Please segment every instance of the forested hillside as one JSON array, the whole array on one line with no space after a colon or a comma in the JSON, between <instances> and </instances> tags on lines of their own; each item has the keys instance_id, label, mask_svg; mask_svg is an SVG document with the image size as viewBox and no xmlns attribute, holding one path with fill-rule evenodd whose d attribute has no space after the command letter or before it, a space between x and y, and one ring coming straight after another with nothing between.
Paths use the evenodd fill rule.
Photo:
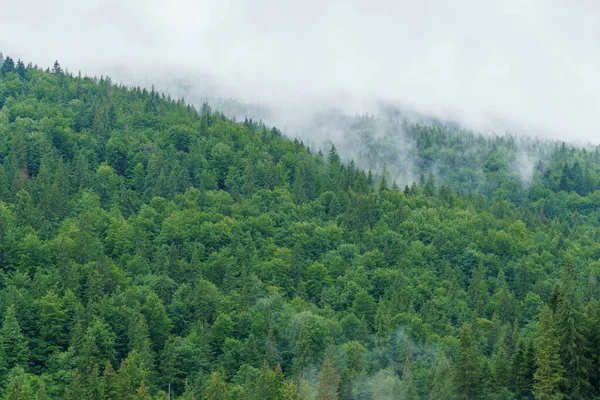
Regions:
<instances>
[{"instance_id":1,"label":"forested hillside","mask_svg":"<svg viewBox=\"0 0 600 400\"><path fill-rule=\"evenodd\" d=\"M199 110L153 91L114 85L109 78L95 79L67 74L58 63L47 72L6 57L0 69L0 398L14 399L166 399L170 390L172 399L590 399L600 396L600 272L599 151L560 144L528 142L534 154L542 154L528 182L514 169L515 141L509 138L488 139L438 127L408 125L422 155L451 160L453 167L403 188L341 160L334 146L324 155L250 120L238 124L204 106Z\"/></svg>"}]
</instances>

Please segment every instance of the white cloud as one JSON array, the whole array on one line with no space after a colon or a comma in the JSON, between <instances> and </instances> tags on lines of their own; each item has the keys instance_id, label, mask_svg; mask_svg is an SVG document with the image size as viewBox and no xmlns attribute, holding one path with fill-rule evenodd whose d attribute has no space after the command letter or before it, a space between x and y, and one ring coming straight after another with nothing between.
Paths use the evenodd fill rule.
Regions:
<instances>
[{"instance_id":1,"label":"white cloud","mask_svg":"<svg viewBox=\"0 0 600 400\"><path fill-rule=\"evenodd\" d=\"M402 1L383 0L291 1L261 0L185 0L168 2L155 0L88 1L68 0L28 0L1 4L0 51L43 65L51 65L56 58L67 68L93 74L109 73L122 80L153 80L180 70L190 75L190 80L201 79L217 83L222 93L249 101L259 101L304 111L329 103L351 112L361 111L374 101L385 101L441 117L451 117L475 129L510 129L537 135L600 143L600 77L600 24L600 5L593 1L508 0L502 1L459 0L450 2L440 0Z\"/></svg>"}]
</instances>

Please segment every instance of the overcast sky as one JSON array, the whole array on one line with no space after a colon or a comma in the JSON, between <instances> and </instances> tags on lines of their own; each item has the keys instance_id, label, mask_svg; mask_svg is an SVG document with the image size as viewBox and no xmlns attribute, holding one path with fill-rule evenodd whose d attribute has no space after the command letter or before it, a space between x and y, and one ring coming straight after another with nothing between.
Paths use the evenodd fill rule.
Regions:
<instances>
[{"instance_id":1,"label":"overcast sky","mask_svg":"<svg viewBox=\"0 0 600 400\"><path fill-rule=\"evenodd\" d=\"M285 105L305 111L327 103L351 112L368 110L373 101L385 101L437 116L455 119L474 129L520 131L534 135L600 143L600 3L593 0L548 1L420 0L308 0L296 1L274 0L22 0L16 1L0 0L0 51L47 67L57 59L70 70L92 75L109 73L119 80L135 83L177 71L205 80L224 94L245 100Z\"/></svg>"}]
</instances>

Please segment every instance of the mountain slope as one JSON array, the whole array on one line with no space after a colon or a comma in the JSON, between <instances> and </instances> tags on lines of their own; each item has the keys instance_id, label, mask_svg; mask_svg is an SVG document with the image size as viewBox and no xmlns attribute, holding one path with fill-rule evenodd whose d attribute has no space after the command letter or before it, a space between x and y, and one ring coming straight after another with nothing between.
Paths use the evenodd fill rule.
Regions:
<instances>
[{"instance_id":1,"label":"mountain slope","mask_svg":"<svg viewBox=\"0 0 600 400\"><path fill-rule=\"evenodd\" d=\"M341 398L485 398L560 392L575 398L589 398L597 386L598 352L598 223L595 154L560 146L530 186L511 192L514 175L498 174L499 186L482 190L478 184L468 194L441 175L402 190L342 161L334 147L327 155L311 154L304 145L252 121L237 124L204 106L200 111L152 91L114 86L108 78L72 77L57 64L49 72L6 59L0 69L0 252L1 283L0 376L3 395L60 398L164 398L170 387L172 398L309 398L335 392ZM434 128L420 127L413 137L431 142L436 155L451 147ZM547 383L534 367L536 358L539 371L551 371L556 379Z\"/></svg>"}]
</instances>

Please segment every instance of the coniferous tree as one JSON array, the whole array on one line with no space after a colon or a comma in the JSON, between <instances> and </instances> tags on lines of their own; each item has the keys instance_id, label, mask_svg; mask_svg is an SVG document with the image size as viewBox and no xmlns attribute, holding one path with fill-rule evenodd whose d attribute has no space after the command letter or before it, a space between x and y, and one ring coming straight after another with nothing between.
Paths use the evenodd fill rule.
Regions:
<instances>
[{"instance_id":1,"label":"coniferous tree","mask_svg":"<svg viewBox=\"0 0 600 400\"><path fill-rule=\"evenodd\" d=\"M104 370L101 382L101 390L104 400L108 400L112 399L117 398L119 392L118 383L118 378L116 373L113 369L110 361L107 361L106 366Z\"/></svg>"},{"instance_id":2,"label":"coniferous tree","mask_svg":"<svg viewBox=\"0 0 600 400\"><path fill-rule=\"evenodd\" d=\"M14 61L12 58L7 56L4 60L0 68L0 74L1 76L5 76L9 73L14 71L15 66Z\"/></svg>"},{"instance_id":3,"label":"coniferous tree","mask_svg":"<svg viewBox=\"0 0 600 400\"><path fill-rule=\"evenodd\" d=\"M511 360L510 369L512 376L510 386L518 398L527 399L531 399L533 396L531 391L533 383L533 375L535 371L535 353L532 345L528 345L521 337L517 343L516 351Z\"/></svg>"},{"instance_id":4,"label":"coniferous tree","mask_svg":"<svg viewBox=\"0 0 600 400\"><path fill-rule=\"evenodd\" d=\"M590 382L592 387L595 388L595 394L596 396L600 395L600 308L598 305L598 301L592 300L586 308L586 338L588 345L588 352L587 357L590 361Z\"/></svg>"},{"instance_id":5,"label":"coniferous tree","mask_svg":"<svg viewBox=\"0 0 600 400\"><path fill-rule=\"evenodd\" d=\"M265 360L259 372L256 384L255 398L257 399L273 400L277 399L279 386L278 377L276 373L270 368L266 360Z\"/></svg>"},{"instance_id":6,"label":"coniferous tree","mask_svg":"<svg viewBox=\"0 0 600 400\"><path fill-rule=\"evenodd\" d=\"M588 352L587 348L588 344L585 335L586 324L583 307L574 286L573 269L570 261L567 261L558 294L555 317L555 321L559 336L560 346L560 356L565 378L562 383L567 399L584 399L590 397L592 389L589 381L591 368L591 363L587 356Z\"/></svg>"},{"instance_id":7,"label":"coniferous tree","mask_svg":"<svg viewBox=\"0 0 600 400\"><path fill-rule=\"evenodd\" d=\"M15 308L11 305L6 311L0 334L0 346L4 355L8 369L11 369L17 366L25 367L27 365L30 355L26 338L22 334L20 326L16 318Z\"/></svg>"},{"instance_id":8,"label":"coniferous tree","mask_svg":"<svg viewBox=\"0 0 600 400\"><path fill-rule=\"evenodd\" d=\"M433 380L431 386L431 390L428 397L429 400L444 399L453 399L457 397L456 388L454 384L454 379L452 366L447 358L442 355L436 362L433 374Z\"/></svg>"},{"instance_id":9,"label":"coniferous tree","mask_svg":"<svg viewBox=\"0 0 600 400\"><path fill-rule=\"evenodd\" d=\"M564 380L564 370L560 358L560 347L559 336L554 319L553 313L550 307L546 305L540 315L536 335L536 362L537 368L534 375L533 392L536 400L560 400L564 398L564 394L561 390Z\"/></svg>"},{"instance_id":10,"label":"coniferous tree","mask_svg":"<svg viewBox=\"0 0 600 400\"><path fill-rule=\"evenodd\" d=\"M481 348L474 335L471 329L467 324L463 324L459 334L459 348L454 367L454 380L458 398L469 400L481 398L484 392L483 369L483 364Z\"/></svg>"},{"instance_id":11,"label":"coniferous tree","mask_svg":"<svg viewBox=\"0 0 600 400\"><path fill-rule=\"evenodd\" d=\"M315 400L337 400L339 397L338 393L339 387L339 383L336 369L330 359L326 358L323 363L318 377L315 395Z\"/></svg>"},{"instance_id":12,"label":"coniferous tree","mask_svg":"<svg viewBox=\"0 0 600 400\"><path fill-rule=\"evenodd\" d=\"M492 385L495 392L501 392L503 388L508 388L511 382L511 367L510 362L511 360L509 347L507 342L508 340L508 333L505 329L496 348L496 350L492 357L492 369L493 381Z\"/></svg>"},{"instance_id":13,"label":"coniferous tree","mask_svg":"<svg viewBox=\"0 0 600 400\"><path fill-rule=\"evenodd\" d=\"M6 397L7 400L29 400L33 398L33 392L31 388L24 370L18 367L11 371L11 376L6 387L8 389Z\"/></svg>"},{"instance_id":14,"label":"coniferous tree","mask_svg":"<svg viewBox=\"0 0 600 400\"><path fill-rule=\"evenodd\" d=\"M228 391L226 383L218 372L213 372L211 375L205 392L204 399L209 400L226 400L228 397Z\"/></svg>"},{"instance_id":15,"label":"coniferous tree","mask_svg":"<svg viewBox=\"0 0 600 400\"><path fill-rule=\"evenodd\" d=\"M64 396L64 400L78 400L86 398L86 392L84 383L81 374L76 370L70 383L65 392Z\"/></svg>"},{"instance_id":16,"label":"coniferous tree","mask_svg":"<svg viewBox=\"0 0 600 400\"><path fill-rule=\"evenodd\" d=\"M193 392L189 384L189 380L186 378L184 387L184 391L180 397L177 399L182 400L195 400L195 397Z\"/></svg>"}]
</instances>

